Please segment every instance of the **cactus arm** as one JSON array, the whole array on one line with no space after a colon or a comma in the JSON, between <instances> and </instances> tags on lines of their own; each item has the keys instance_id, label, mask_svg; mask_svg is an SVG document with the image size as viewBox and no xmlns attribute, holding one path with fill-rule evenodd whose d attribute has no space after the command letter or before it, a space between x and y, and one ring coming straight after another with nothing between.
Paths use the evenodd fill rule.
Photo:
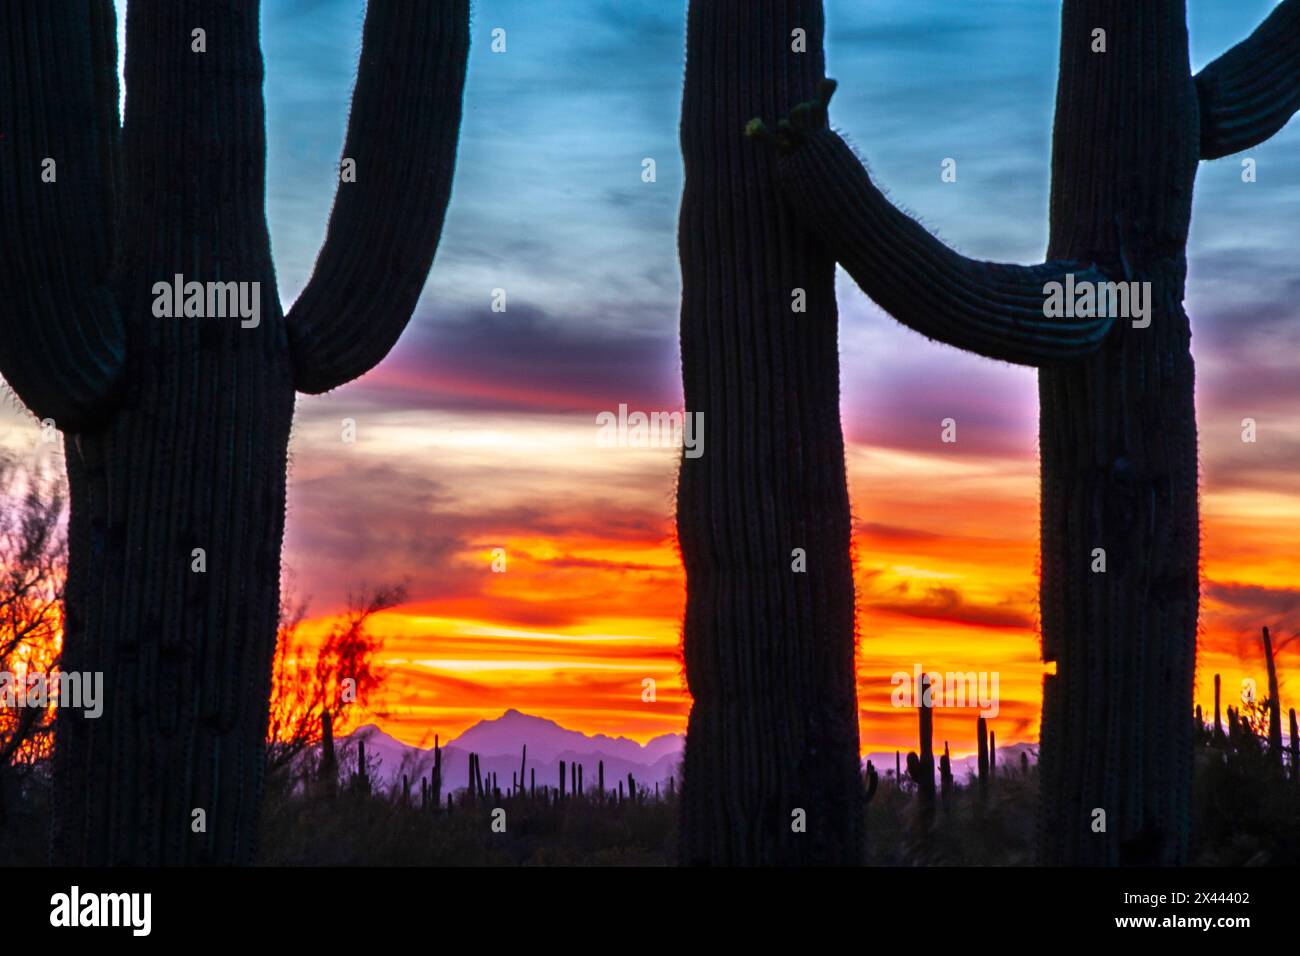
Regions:
<instances>
[{"instance_id":1,"label":"cactus arm","mask_svg":"<svg viewBox=\"0 0 1300 956\"><path fill-rule=\"evenodd\" d=\"M1204 68L1195 78L1200 107L1201 155L1202 159L1216 159L1259 145L1281 130L1300 108L1300 0L1284 0L1251 35Z\"/></svg>"},{"instance_id":2,"label":"cactus arm","mask_svg":"<svg viewBox=\"0 0 1300 956\"><path fill-rule=\"evenodd\" d=\"M1082 264L1055 262L1029 266L984 262L958 254L889 202L873 182L852 149L826 123L826 108L835 84L825 80L818 101L801 105L772 133L756 119L748 128L751 138L771 139L780 150L779 170L788 205L805 228L818 237L864 291L899 322L935 340L996 359L1035 367L1089 355L1099 347L1114 321L1107 317L1048 318L1044 312L1047 284L1074 275L1078 282L1105 281L1101 274Z\"/></svg>"},{"instance_id":3,"label":"cactus arm","mask_svg":"<svg viewBox=\"0 0 1300 956\"><path fill-rule=\"evenodd\" d=\"M289 313L288 320L296 389L319 394L355 379L375 366L392 348L411 317L433 261L451 191L469 47L469 0L387 0L368 4L358 78L352 103L343 159L356 161L356 182L340 181L325 240L309 283Z\"/></svg>"},{"instance_id":4,"label":"cactus arm","mask_svg":"<svg viewBox=\"0 0 1300 956\"><path fill-rule=\"evenodd\" d=\"M19 398L40 418L50 418L64 431L81 431L106 416L125 368L125 330L109 286L119 145L116 27L111 0L82 0L74 4L16 0L0 8L0 249L0 372ZM54 159L53 182L43 181L45 159Z\"/></svg>"}]
</instances>

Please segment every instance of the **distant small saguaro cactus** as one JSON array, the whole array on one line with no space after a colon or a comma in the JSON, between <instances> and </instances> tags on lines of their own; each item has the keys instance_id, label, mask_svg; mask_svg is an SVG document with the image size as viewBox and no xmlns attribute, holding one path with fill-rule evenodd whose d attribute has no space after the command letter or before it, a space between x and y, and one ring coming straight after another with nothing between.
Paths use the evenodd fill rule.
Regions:
<instances>
[{"instance_id":1,"label":"distant small saguaro cactus","mask_svg":"<svg viewBox=\"0 0 1300 956\"><path fill-rule=\"evenodd\" d=\"M941 785L940 793L942 807L945 813L949 812L954 786L954 779L951 767L951 760L948 741L945 741L943 754L940 758L939 765Z\"/></svg>"},{"instance_id":2,"label":"distant small saguaro cactus","mask_svg":"<svg viewBox=\"0 0 1300 956\"><path fill-rule=\"evenodd\" d=\"M989 773L989 758L988 735L986 719L981 716L977 718L978 772L979 797L983 799L987 797Z\"/></svg>"},{"instance_id":3,"label":"distant small saguaro cactus","mask_svg":"<svg viewBox=\"0 0 1300 956\"><path fill-rule=\"evenodd\" d=\"M1295 708L1290 708L1289 713L1289 727L1290 731L1289 748L1291 768L1291 777L1293 782L1300 786L1300 733L1298 733L1297 714Z\"/></svg>"},{"instance_id":4,"label":"distant small saguaro cactus","mask_svg":"<svg viewBox=\"0 0 1300 956\"><path fill-rule=\"evenodd\" d=\"M1221 716L1221 675L1216 673L1214 676L1214 736L1216 740L1221 739L1223 735L1223 730Z\"/></svg>"},{"instance_id":5,"label":"distant small saguaro cactus","mask_svg":"<svg viewBox=\"0 0 1300 956\"><path fill-rule=\"evenodd\" d=\"M431 805L435 810L440 808L441 802L442 778L442 756L439 737L435 734L434 762L430 780Z\"/></svg>"},{"instance_id":6,"label":"distant small saguaro cactus","mask_svg":"<svg viewBox=\"0 0 1300 956\"><path fill-rule=\"evenodd\" d=\"M1269 627L1262 627L1263 650L1266 662L1268 685L1268 739L1269 761L1278 773L1282 772L1284 762L1282 734L1282 710L1275 656Z\"/></svg>"},{"instance_id":7,"label":"distant small saguaro cactus","mask_svg":"<svg viewBox=\"0 0 1300 956\"><path fill-rule=\"evenodd\" d=\"M333 734L332 717L328 708L323 708L321 714L322 739L320 764L318 774L319 781L326 796L332 796L337 789L338 779L338 765Z\"/></svg>"},{"instance_id":8,"label":"distant small saguaro cactus","mask_svg":"<svg viewBox=\"0 0 1300 956\"><path fill-rule=\"evenodd\" d=\"M357 769L352 778L353 787L356 792L367 795L371 793L372 788L368 770L365 742L362 738L358 741L357 752Z\"/></svg>"}]
</instances>

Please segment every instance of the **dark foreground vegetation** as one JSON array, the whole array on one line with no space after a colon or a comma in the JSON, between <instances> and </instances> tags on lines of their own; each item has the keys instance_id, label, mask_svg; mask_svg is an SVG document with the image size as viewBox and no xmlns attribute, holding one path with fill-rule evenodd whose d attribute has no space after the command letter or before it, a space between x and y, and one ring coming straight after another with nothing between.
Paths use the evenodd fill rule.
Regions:
<instances>
[{"instance_id":1,"label":"dark foreground vegetation","mask_svg":"<svg viewBox=\"0 0 1300 956\"><path fill-rule=\"evenodd\" d=\"M306 775L273 774L266 797L259 861L263 865L358 866L671 865L677 862L679 793L638 787L635 800L611 787L602 796L593 788L561 796L554 787L510 793L461 790L433 801L430 778L380 791L354 770L337 769L334 786L322 785L319 764ZM1023 760L959 782L941 770L932 799L904 769L901 782L891 769L883 776L864 773L866 862L872 865L1032 865L1037 841L1038 767ZM1253 704L1229 713L1225 725L1197 724L1191 840L1193 865L1255 866L1300 864L1300 790L1288 740L1280 762L1269 748L1267 705ZM9 795L0 829L0 864L42 865L47 861L49 775L39 766ZM339 764L356 768L358 754L340 751Z\"/></svg>"}]
</instances>

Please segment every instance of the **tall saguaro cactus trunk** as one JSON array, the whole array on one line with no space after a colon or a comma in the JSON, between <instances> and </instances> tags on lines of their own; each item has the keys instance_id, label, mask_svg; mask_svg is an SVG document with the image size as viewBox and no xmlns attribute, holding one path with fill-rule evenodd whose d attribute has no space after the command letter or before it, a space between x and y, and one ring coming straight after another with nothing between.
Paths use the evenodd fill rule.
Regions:
<instances>
[{"instance_id":1,"label":"tall saguaro cactus trunk","mask_svg":"<svg viewBox=\"0 0 1300 956\"><path fill-rule=\"evenodd\" d=\"M1043 863L1179 862L1187 851L1192 753L1191 722L1198 593L1197 447L1189 321L1183 309L1187 240L1200 147L1197 93L1190 68L1184 0L1066 0L1063 7L1061 63L1053 147L1050 256L1107 263L1129 280L1152 283L1150 326L1142 329L1123 319L1099 353L1075 365L1040 370L1040 407L1043 658L1056 663L1056 674L1045 677L1041 750ZM1106 811L1106 832L1095 832L1090 824L1095 810ZM1093 571L1094 548L1105 548L1105 573ZM1105 30L1106 52L1094 52L1094 30Z\"/></svg>"},{"instance_id":2,"label":"tall saguaro cactus trunk","mask_svg":"<svg viewBox=\"0 0 1300 956\"><path fill-rule=\"evenodd\" d=\"M679 237L683 290L681 339L686 408L704 414L707 440L702 458L682 460L676 522L688 582L684 637L686 675L693 700L685 750L680 857L684 864L859 862L862 814L854 667L854 597L850 558L850 517L840 425L834 261L794 224L779 198L775 157L743 139L743 128L752 115L782 113L811 96L823 74L823 20L820 0L691 0L681 138L686 174ZM804 291L807 312L791 308L796 288ZM796 832L797 809L805 813L806 832ZM806 50L794 50L796 29L806 38ZM806 570L797 570L796 548L806 554Z\"/></svg>"},{"instance_id":3,"label":"tall saguaro cactus trunk","mask_svg":"<svg viewBox=\"0 0 1300 956\"><path fill-rule=\"evenodd\" d=\"M1040 367L1042 490L1042 614L1044 659L1057 667L1045 680L1041 746L1043 863L1176 863L1187 855L1191 760L1191 709L1198 596L1197 461L1189 323L1182 306L1193 183L1198 162L1251 147L1277 133L1300 107L1300 0L1283 0L1253 34L1193 77L1189 65L1185 0L1064 0L1048 261L1033 267L989 263L960 257L887 202L850 149L827 125L831 83L772 131L758 121L750 132L779 146L783 187L791 208L873 299L901 322L933 338L985 355ZM1107 339L1108 317L1045 320L1047 284L1078 273L1088 285L1099 280L1150 283L1147 316L1121 316Z\"/></svg>"},{"instance_id":4,"label":"tall saguaro cactus trunk","mask_svg":"<svg viewBox=\"0 0 1300 956\"><path fill-rule=\"evenodd\" d=\"M131 0L128 19L127 116L118 134L114 7L109 0L14 0L0 15L0 49L8 66L0 80L0 115L13 122L0 146L7 186L0 198L5 253L0 292L20 307L3 317L0 370L30 408L63 429L72 500L63 669L104 672L105 707L99 720L60 709L56 729L52 858L62 864L238 863L254 856L278 605L287 451L295 391L326 391L362 374L384 356L408 320L432 261L450 189L468 47L468 0L397 0L370 5L345 154L357 162L356 182L342 182L316 273L288 317L280 308L264 210L265 142L258 2ZM157 285L178 277L197 283L247 283L256 290L257 320L191 313L159 315ZM41 183L41 157L57 159L57 182Z\"/></svg>"}]
</instances>

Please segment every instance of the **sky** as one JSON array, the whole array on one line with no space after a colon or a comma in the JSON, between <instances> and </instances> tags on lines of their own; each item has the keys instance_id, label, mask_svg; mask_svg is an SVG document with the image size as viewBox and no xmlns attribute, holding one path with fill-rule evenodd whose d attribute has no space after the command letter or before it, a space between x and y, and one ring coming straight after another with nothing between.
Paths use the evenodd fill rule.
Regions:
<instances>
[{"instance_id":1,"label":"sky","mask_svg":"<svg viewBox=\"0 0 1300 956\"><path fill-rule=\"evenodd\" d=\"M677 129L683 69L685 2L673 0L476 0L458 169L440 248L415 317L389 358L364 378L321 398L299 398L291 449L285 576L322 626L356 588L406 580L410 601L377 620L390 677L384 729L417 744L514 707L581 730L645 738L686 728L679 648L684 579L672 534L676 450L599 447L595 417L603 411L679 409L677 218L682 182ZM890 675L901 669L998 671L1002 703L993 727L1001 744L1036 739L1041 681L1037 621L1037 399L1034 373L937 346L893 323L840 273L842 408L853 509L859 616L858 687L863 752L915 747L915 712L890 706ZM1300 219L1300 121L1255 151L1257 182L1243 183L1239 156L1201 165L1189 254L1188 311L1192 318L1201 440L1203 598L1196 699L1211 707L1214 672L1231 692L1248 676L1265 685L1258 626L1269 623L1284 638L1300 628L1297 541L1300 530L1300 375L1299 273L1293 251ZM968 256L1025 263L1041 261L1046 244L1049 157L1060 5L1049 1L827 0L828 73L841 82L831 115L894 201ZM268 150L268 218L285 308L306 284L330 211L361 34L364 0L263 0ZM1194 69L1252 32L1272 0L1190 0ZM935 731L958 755L974 749L975 710L939 711ZM1281 656L1284 700L1300 692L1300 641ZM3 441L20 445L37 427L9 413ZM955 446L936 440L944 417L960 423ZM1258 442L1241 442L1241 418L1258 421ZM940 181L945 158L957 160L957 182ZM506 289L507 311L490 310L494 289ZM506 30L506 52L489 49L495 28ZM356 442L342 441L342 419L356 420ZM493 571L493 548L504 548L506 571ZM643 679L656 681L656 700L643 701ZM642 181L644 159L655 160L655 182Z\"/></svg>"}]
</instances>

